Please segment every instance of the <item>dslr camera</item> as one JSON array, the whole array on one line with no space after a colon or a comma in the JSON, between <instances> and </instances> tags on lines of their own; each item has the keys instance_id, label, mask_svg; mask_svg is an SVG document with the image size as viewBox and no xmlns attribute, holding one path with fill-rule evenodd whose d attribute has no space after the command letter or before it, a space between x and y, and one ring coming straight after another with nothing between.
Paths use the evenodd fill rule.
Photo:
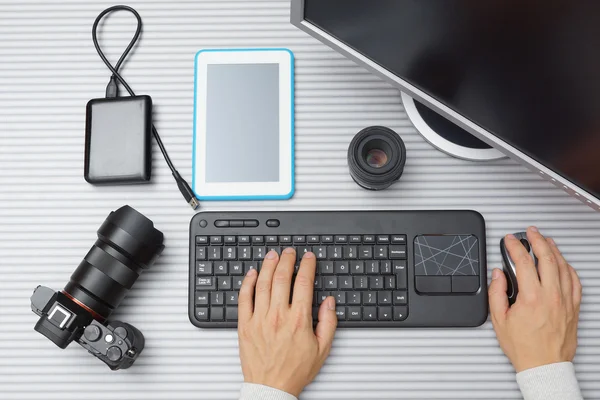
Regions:
<instances>
[{"instance_id":1,"label":"dslr camera","mask_svg":"<svg viewBox=\"0 0 600 400\"><path fill-rule=\"evenodd\" d=\"M32 311L41 317L33 328L64 350L74 340L113 370L129 368L143 350L145 341L141 332L130 324L118 321L108 321L109 316L118 306L142 272L150 267L164 249L162 232L154 228L153 222L129 206L124 206L109 214L97 232L98 239L81 262L62 291L56 292L48 287L38 286L31 297Z\"/></svg>"}]
</instances>

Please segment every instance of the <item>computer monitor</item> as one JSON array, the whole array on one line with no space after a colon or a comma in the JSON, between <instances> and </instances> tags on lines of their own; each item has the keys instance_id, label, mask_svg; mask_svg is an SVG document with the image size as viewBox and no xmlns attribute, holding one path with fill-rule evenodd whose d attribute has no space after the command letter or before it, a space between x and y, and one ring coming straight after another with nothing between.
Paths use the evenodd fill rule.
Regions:
<instances>
[{"instance_id":1,"label":"computer monitor","mask_svg":"<svg viewBox=\"0 0 600 400\"><path fill-rule=\"evenodd\" d=\"M600 210L600 50L600 1L592 0L417 0L292 0L291 18L293 24L350 58L359 62L430 108L482 140L522 163L593 208Z\"/></svg>"}]
</instances>

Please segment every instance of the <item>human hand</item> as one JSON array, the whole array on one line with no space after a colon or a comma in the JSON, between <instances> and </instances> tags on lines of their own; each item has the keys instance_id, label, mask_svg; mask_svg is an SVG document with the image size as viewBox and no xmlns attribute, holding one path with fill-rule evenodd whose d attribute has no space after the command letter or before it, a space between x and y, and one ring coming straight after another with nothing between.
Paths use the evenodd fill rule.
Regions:
<instances>
[{"instance_id":1,"label":"human hand","mask_svg":"<svg viewBox=\"0 0 600 400\"><path fill-rule=\"evenodd\" d=\"M574 360L577 344L577 328L582 292L582 286L574 268L567 263L553 240L544 238L535 227L530 227L527 232L527 237L538 260L537 272L534 261L520 241L510 234L505 237L506 248L516 265L516 273L519 290L515 304L509 308L506 277L501 270L494 268L492 282L489 288L489 298L491 318L500 346L513 365L517 372L543 365Z\"/></svg>"},{"instance_id":2,"label":"human hand","mask_svg":"<svg viewBox=\"0 0 600 400\"><path fill-rule=\"evenodd\" d=\"M296 259L296 252L291 248L286 248L280 258L274 250L267 254L259 274L254 270L250 270L243 282L239 296L239 310L238 331L241 363L245 382L265 385L282 390L298 397L302 390L315 378L329 354L337 325L334 297L328 297L321 305L318 315L319 322L313 332L312 309L316 259L313 253L304 254L294 285L292 304L289 304L292 276Z\"/></svg>"}]
</instances>

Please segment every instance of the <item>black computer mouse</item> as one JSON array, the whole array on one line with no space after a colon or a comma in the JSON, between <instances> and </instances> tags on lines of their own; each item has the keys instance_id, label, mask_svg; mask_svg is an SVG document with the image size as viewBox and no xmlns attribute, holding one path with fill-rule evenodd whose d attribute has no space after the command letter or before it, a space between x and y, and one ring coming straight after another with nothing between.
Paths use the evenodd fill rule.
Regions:
<instances>
[{"instance_id":1,"label":"black computer mouse","mask_svg":"<svg viewBox=\"0 0 600 400\"><path fill-rule=\"evenodd\" d=\"M507 293L510 306L516 301L518 291L518 287L516 275L516 267L507 250L505 244L503 237L500 242L500 250L502 258L503 270L507 278ZM537 269L538 261L534 254L530 244L527 238L526 232L521 232L513 234L523 245L533 259Z\"/></svg>"}]
</instances>

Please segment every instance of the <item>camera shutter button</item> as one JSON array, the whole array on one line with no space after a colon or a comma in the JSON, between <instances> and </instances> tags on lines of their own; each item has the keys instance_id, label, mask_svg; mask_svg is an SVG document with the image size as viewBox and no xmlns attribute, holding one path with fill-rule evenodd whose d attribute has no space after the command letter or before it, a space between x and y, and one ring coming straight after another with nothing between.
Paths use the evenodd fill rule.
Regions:
<instances>
[{"instance_id":1,"label":"camera shutter button","mask_svg":"<svg viewBox=\"0 0 600 400\"><path fill-rule=\"evenodd\" d=\"M84 332L84 336L88 341L93 342L98 340L101 336L101 332L99 328L97 326L93 325L89 325L85 328Z\"/></svg>"},{"instance_id":2,"label":"camera shutter button","mask_svg":"<svg viewBox=\"0 0 600 400\"><path fill-rule=\"evenodd\" d=\"M112 346L108 348L107 353L107 358L111 361L115 362L121 359L122 355L122 353L121 349L116 346Z\"/></svg>"}]
</instances>

